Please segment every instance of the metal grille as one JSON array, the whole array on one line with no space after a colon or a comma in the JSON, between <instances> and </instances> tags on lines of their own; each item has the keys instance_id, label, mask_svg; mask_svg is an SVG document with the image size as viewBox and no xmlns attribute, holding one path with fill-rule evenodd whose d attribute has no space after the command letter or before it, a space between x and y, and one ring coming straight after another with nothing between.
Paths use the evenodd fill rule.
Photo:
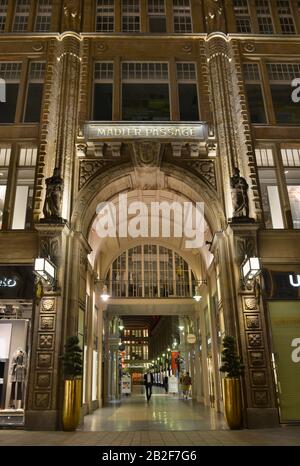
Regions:
<instances>
[{"instance_id":1,"label":"metal grille","mask_svg":"<svg viewBox=\"0 0 300 466\"><path fill-rule=\"evenodd\" d=\"M292 13L290 6L290 4L288 0L277 0L277 7L281 28L281 30L283 34L294 34L296 33L295 28L295 26Z\"/></svg>"},{"instance_id":2,"label":"metal grille","mask_svg":"<svg viewBox=\"0 0 300 466\"><path fill-rule=\"evenodd\" d=\"M137 81L147 81L151 80L156 81L167 81L169 78L168 67L168 63L146 62L123 62L122 65L122 78L124 82L124 80Z\"/></svg>"},{"instance_id":3,"label":"metal grille","mask_svg":"<svg viewBox=\"0 0 300 466\"><path fill-rule=\"evenodd\" d=\"M260 77L259 68L258 64L251 63L247 63L243 65L245 80L248 82L260 82Z\"/></svg>"},{"instance_id":4,"label":"metal grille","mask_svg":"<svg viewBox=\"0 0 300 466\"><path fill-rule=\"evenodd\" d=\"M23 147L25 148L21 148L20 152L19 161L19 167L32 167L36 166L37 158L37 148L35 147Z\"/></svg>"},{"instance_id":5,"label":"metal grille","mask_svg":"<svg viewBox=\"0 0 300 466\"><path fill-rule=\"evenodd\" d=\"M37 12L35 28L35 31L40 32L45 32L49 31L51 26L52 4L52 0L40 0L38 1Z\"/></svg>"},{"instance_id":6,"label":"metal grille","mask_svg":"<svg viewBox=\"0 0 300 466\"><path fill-rule=\"evenodd\" d=\"M30 8L30 0L18 0L16 3L15 13L14 20L13 28L13 32L23 32L27 31L28 23Z\"/></svg>"},{"instance_id":7,"label":"metal grille","mask_svg":"<svg viewBox=\"0 0 300 466\"><path fill-rule=\"evenodd\" d=\"M286 82L290 83L296 78L300 76L300 63L268 63L267 66L268 73L270 81L275 81Z\"/></svg>"},{"instance_id":8,"label":"metal grille","mask_svg":"<svg viewBox=\"0 0 300 466\"><path fill-rule=\"evenodd\" d=\"M262 148L260 149L255 149L256 158L257 166L260 167L272 167L275 165L274 162L273 152L272 149Z\"/></svg>"},{"instance_id":9,"label":"metal grille","mask_svg":"<svg viewBox=\"0 0 300 466\"><path fill-rule=\"evenodd\" d=\"M95 80L106 81L110 81L110 83L113 79L113 63L111 62L96 62L95 64L94 77Z\"/></svg>"},{"instance_id":10,"label":"metal grille","mask_svg":"<svg viewBox=\"0 0 300 466\"><path fill-rule=\"evenodd\" d=\"M281 149L282 160L283 162L284 167L300 167L300 148L293 148L291 149Z\"/></svg>"},{"instance_id":11,"label":"metal grille","mask_svg":"<svg viewBox=\"0 0 300 466\"><path fill-rule=\"evenodd\" d=\"M154 15L158 15L165 14L165 0L148 0L148 14Z\"/></svg>"},{"instance_id":12,"label":"metal grille","mask_svg":"<svg viewBox=\"0 0 300 466\"><path fill-rule=\"evenodd\" d=\"M29 80L32 81L37 81L42 82L44 81L45 69L45 63L43 62L32 62L30 66L29 76Z\"/></svg>"},{"instance_id":13,"label":"metal grille","mask_svg":"<svg viewBox=\"0 0 300 466\"><path fill-rule=\"evenodd\" d=\"M188 33L192 32L192 26L191 13L190 0L173 0L173 5L174 27L174 32L179 33Z\"/></svg>"},{"instance_id":14,"label":"metal grille","mask_svg":"<svg viewBox=\"0 0 300 466\"><path fill-rule=\"evenodd\" d=\"M177 63L177 79L180 81L196 81L196 67L194 63L190 63L184 62L186 63Z\"/></svg>"},{"instance_id":15,"label":"metal grille","mask_svg":"<svg viewBox=\"0 0 300 466\"><path fill-rule=\"evenodd\" d=\"M96 13L96 32L114 32L114 0L97 0Z\"/></svg>"},{"instance_id":16,"label":"metal grille","mask_svg":"<svg viewBox=\"0 0 300 466\"><path fill-rule=\"evenodd\" d=\"M7 14L8 0L0 0L0 32L3 32L5 28L6 18Z\"/></svg>"},{"instance_id":17,"label":"metal grille","mask_svg":"<svg viewBox=\"0 0 300 466\"><path fill-rule=\"evenodd\" d=\"M140 32L140 0L122 0L122 32Z\"/></svg>"},{"instance_id":18,"label":"metal grille","mask_svg":"<svg viewBox=\"0 0 300 466\"><path fill-rule=\"evenodd\" d=\"M258 24L259 28L259 32L263 34L273 34L274 31L269 2L269 0L256 0L255 4L256 6L256 11Z\"/></svg>"},{"instance_id":19,"label":"metal grille","mask_svg":"<svg viewBox=\"0 0 300 466\"><path fill-rule=\"evenodd\" d=\"M0 147L0 166L3 167L9 167L11 155L11 147Z\"/></svg>"},{"instance_id":20,"label":"metal grille","mask_svg":"<svg viewBox=\"0 0 300 466\"><path fill-rule=\"evenodd\" d=\"M250 15L249 14L249 9L247 0L234 0L234 9L236 20L237 32L242 33L250 33L252 32Z\"/></svg>"},{"instance_id":21,"label":"metal grille","mask_svg":"<svg viewBox=\"0 0 300 466\"><path fill-rule=\"evenodd\" d=\"M22 63L8 62L0 62L0 77L6 81L13 82L19 81L20 80Z\"/></svg>"}]
</instances>

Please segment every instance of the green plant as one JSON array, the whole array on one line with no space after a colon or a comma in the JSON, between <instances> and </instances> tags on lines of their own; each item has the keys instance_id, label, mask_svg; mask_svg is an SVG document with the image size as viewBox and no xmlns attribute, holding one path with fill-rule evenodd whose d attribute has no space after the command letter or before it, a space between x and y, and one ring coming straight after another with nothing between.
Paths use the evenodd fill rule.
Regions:
<instances>
[{"instance_id":1,"label":"green plant","mask_svg":"<svg viewBox=\"0 0 300 466\"><path fill-rule=\"evenodd\" d=\"M236 349L236 345L235 338L231 336L225 336L223 340L222 362L222 366L220 367L220 371L226 373L226 378L235 378L243 375L244 371L244 366L241 361L237 353Z\"/></svg>"},{"instance_id":2,"label":"green plant","mask_svg":"<svg viewBox=\"0 0 300 466\"><path fill-rule=\"evenodd\" d=\"M66 343L64 347L65 349L64 353L62 357L64 376L65 379L74 379L82 376L83 365L82 356L82 350L79 345L79 340L77 336L72 336L68 338Z\"/></svg>"}]
</instances>

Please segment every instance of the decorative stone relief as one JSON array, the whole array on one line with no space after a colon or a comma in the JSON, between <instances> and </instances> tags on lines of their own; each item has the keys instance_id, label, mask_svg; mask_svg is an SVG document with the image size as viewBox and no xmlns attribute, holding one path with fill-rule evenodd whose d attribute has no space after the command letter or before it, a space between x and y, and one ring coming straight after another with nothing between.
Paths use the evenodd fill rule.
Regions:
<instances>
[{"instance_id":1,"label":"decorative stone relief","mask_svg":"<svg viewBox=\"0 0 300 466\"><path fill-rule=\"evenodd\" d=\"M244 51L248 53L251 53L255 51L256 49L255 44L252 42L247 42L242 44L244 45L242 46Z\"/></svg>"},{"instance_id":2,"label":"decorative stone relief","mask_svg":"<svg viewBox=\"0 0 300 466\"><path fill-rule=\"evenodd\" d=\"M209 185L215 189L217 189L216 177L215 170L214 162L212 161L207 160L203 161L198 160L196 161L185 161L185 164L197 172L203 178L207 181Z\"/></svg>"},{"instance_id":3,"label":"decorative stone relief","mask_svg":"<svg viewBox=\"0 0 300 466\"><path fill-rule=\"evenodd\" d=\"M259 407L264 407L268 406L268 393L266 390L262 391L255 390L253 393L254 393L254 404Z\"/></svg>"},{"instance_id":4,"label":"decorative stone relief","mask_svg":"<svg viewBox=\"0 0 300 466\"><path fill-rule=\"evenodd\" d=\"M246 315L245 316L245 323L246 329L251 330L260 328L260 324L259 315L257 314L248 314Z\"/></svg>"},{"instance_id":5,"label":"decorative stone relief","mask_svg":"<svg viewBox=\"0 0 300 466\"><path fill-rule=\"evenodd\" d=\"M182 51L188 54L190 54L192 51L192 46L190 44L186 44L182 47Z\"/></svg>"},{"instance_id":6,"label":"decorative stone relief","mask_svg":"<svg viewBox=\"0 0 300 466\"><path fill-rule=\"evenodd\" d=\"M42 393L36 392L35 395L35 407L38 409L49 409L50 407L50 393Z\"/></svg>"},{"instance_id":7,"label":"decorative stone relief","mask_svg":"<svg viewBox=\"0 0 300 466\"><path fill-rule=\"evenodd\" d=\"M52 353L38 353L37 360L37 367L44 368L50 368L52 365Z\"/></svg>"},{"instance_id":8,"label":"decorative stone relief","mask_svg":"<svg viewBox=\"0 0 300 466\"><path fill-rule=\"evenodd\" d=\"M49 372L50 373L44 372L46 373L37 373L36 379L36 383L37 387L42 388L49 388L51 384L51 373Z\"/></svg>"},{"instance_id":9,"label":"decorative stone relief","mask_svg":"<svg viewBox=\"0 0 300 466\"><path fill-rule=\"evenodd\" d=\"M42 330L46 330L53 331L55 326L55 316L40 316L40 329Z\"/></svg>"},{"instance_id":10,"label":"decorative stone relief","mask_svg":"<svg viewBox=\"0 0 300 466\"><path fill-rule=\"evenodd\" d=\"M252 381L253 385L258 385L262 386L266 385L267 380L266 379L266 375L265 371L252 371Z\"/></svg>"},{"instance_id":11,"label":"decorative stone relief","mask_svg":"<svg viewBox=\"0 0 300 466\"><path fill-rule=\"evenodd\" d=\"M257 309L257 302L256 298L250 297L252 298L245 298L244 302L246 311L247 310L253 310Z\"/></svg>"},{"instance_id":12,"label":"decorative stone relief","mask_svg":"<svg viewBox=\"0 0 300 466\"><path fill-rule=\"evenodd\" d=\"M102 169L112 163L108 160L82 160L80 163L79 187L79 189L83 189L82 188L94 175L98 170Z\"/></svg>"},{"instance_id":13,"label":"decorative stone relief","mask_svg":"<svg viewBox=\"0 0 300 466\"><path fill-rule=\"evenodd\" d=\"M248 333L247 338L248 336L248 343L250 347L258 347L262 346L262 337L261 333L257 332L258 333Z\"/></svg>"},{"instance_id":14,"label":"decorative stone relief","mask_svg":"<svg viewBox=\"0 0 300 466\"><path fill-rule=\"evenodd\" d=\"M52 299L44 299L42 303L42 311L47 312L53 312L55 311L54 304L55 306L55 301Z\"/></svg>"},{"instance_id":15,"label":"decorative stone relief","mask_svg":"<svg viewBox=\"0 0 300 466\"><path fill-rule=\"evenodd\" d=\"M161 144L154 142L134 142L133 145L133 165L136 167L159 167L161 161L160 152Z\"/></svg>"},{"instance_id":16,"label":"decorative stone relief","mask_svg":"<svg viewBox=\"0 0 300 466\"><path fill-rule=\"evenodd\" d=\"M44 349L53 349L54 339L54 335L52 334L40 334L39 337L39 348Z\"/></svg>"},{"instance_id":17,"label":"decorative stone relief","mask_svg":"<svg viewBox=\"0 0 300 466\"><path fill-rule=\"evenodd\" d=\"M249 357L250 365L255 367L262 366L265 364L263 351L249 351Z\"/></svg>"}]
</instances>

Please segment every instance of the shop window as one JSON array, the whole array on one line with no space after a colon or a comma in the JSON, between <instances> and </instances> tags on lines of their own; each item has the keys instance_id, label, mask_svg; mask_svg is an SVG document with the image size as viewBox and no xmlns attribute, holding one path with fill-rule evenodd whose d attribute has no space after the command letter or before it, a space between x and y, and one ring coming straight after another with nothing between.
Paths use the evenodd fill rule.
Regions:
<instances>
[{"instance_id":1,"label":"shop window","mask_svg":"<svg viewBox=\"0 0 300 466\"><path fill-rule=\"evenodd\" d=\"M273 34L274 30L269 0L256 0L255 3L257 20L259 28L259 33L264 34Z\"/></svg>"},{"instance_id":2,"label":"shop window","mask_svg":"<svg viewBox=\"0 0 300 466\"><path fill-rule=\"evenodd\" d=\"M282 149L281 152L283 165L289 199L290 203L293 225L295 229L300 229L300 148L295 148L293 149Z\"/></svg>"},{"instance_id":3,"label":"shop window","mask_svg":"<svg viewBox=\"0 0 300 466\"><path fill-rule=\"evenodd\" d=\"M294 21L289 0L277 0L276 5L277 3L277 9L280 22L281 30L282 34L294 34L296 33Z\"/></svg>"},{"instance_id":4,"label":"shop window","mask_svg":"<svg viewBox=\"0 0 300 466\"><path fill-rule=\"evenodd\" d=\"M38 0L36 18L35 27L35 31L38 32L46 32L50 31L51 26L52 6L52 0Z\"/></svg>"},{"instance_id":5,"label":"shop window","mask_svg":"<svg viewBox=\"0 0 300 466\"><path fill-rule=\"evenodd\" d=\"M165 0L148 0L148 14L149 28L149 32L154 33L166 33L166 19Z\"/></svg>"},{"instance_id":6,"label":"shop window","mask_svg":"<svg viewBox=\"0 0 300 466\"><path fill-rule=\"evenodd\" d=\"M96 7L96 32L114 32L114 0L97 0Z\"/></svg>"},{"instance_id":7,"label":"shop window","mask_svg":"<svg viewBox=\"0 0 300 466\"><path fill-rule=\"evenodd\" d=\"M190 0L173 0L173 8L174 30L175 33L192 33L192 26L191 9Z\"/></svg>"},{"instance_id":8,"label":"shop window","mask_svg":"<svg viewBox=\"0 0 300 466\"><path fill-rule=\"evenodd\" d=\"M15 121L16 109L19 89L19 85L21 72L22 63L4 62L0 62L0 78L4 80L5 84L5 102L0 101L0 123L14 123Z\"/></svg>"},{"instance_id":9,"label":"shop window","mask_svg":"<svg viewBox=\"0 0 300 466\"><path fill-rule=\"evenodd\" d=\"M7 14L8 4L8 0L0 0L0 33L3 32L4 32L5 28Z\"/></svg>"},{"instance_id":10,"label":"shop window","mask_svg":"<svg viewBox=\"0 0 300 466\"><path fill-rule=\"evenodd\" d=\"M198 97L197 86L196 72L196 68L194 63L177 63L177 70L178 92L179 97L180 119L182 121L198 121L199 119Z\"/></svg>"},{"instance_id":11,"label":"shop window","mask_svg":"<svg viewBox=\"0 0 300 466\"><path fill-rule=\"evenodd\" d=\"M24 122L29 123L38 123L40 120L43 94L44 80L45 67L45 63L39 62L33 62L30 66L27 91L26 107L25 108Z\"/></svg>"},{"instance_id":12,"label":"shop window","mask_svg":"<svg viewBox=\"0 0 300 466\"><path fill-rule=\"evenodd\" d=\"M21 148L20 152L17 172L17 176L14 207L13 216L12 229L17 230L30 229L32 224L32 216L33 200L35 176L35 171L37 159L37 148Z\"/></svg>"},{"instance_id":13,"label":"shop window","mask_svg":"<svg viewBox=\"0 0 300 466\"><path fill-rule=\"evenodd\" d=\"M300 76L300 64L296 63L269 63L267 65L273 104L277 124L287 124L300 125L300 104L292 101L292 92L293 90L291 86L292 81Z\"/></svg>"},{"instance_id":14,"label":"shop window","mask_svg":"<svg viewBox=\"0 0 300 466\"><path fill-rule=\"evenodd\" d=\"M144 62L140 63L130 62L126 62L122 64L122 119L136 121L161 121L170 120L169 84L168 79L168 63L156 63Z\"/></svg>"},{"instance_id":15,"label":"shop window","mask_svg":"<svg viewBox=\"0 0 300 466\"><path fill-rule=\"evenodd\" d=\"M14 19L13 26L13 32L27 32L28 28L28 24L30 9L30 0L17 0L16 2Z\"/></svg>"},{"instance_id":16,"label":"shop window","mask_svg":"<svg viewBox=\"0 0 300 466\"><path fill-rule=\"evenodd\" d=\"M93 119L95 121L108 121L112 120L113 91L113 63L109 62L95 62L94 77Z\"/></svg>"},{"instance_id":17,"label":"shop window","mask_svg":"<svg viewBox=\"0 0 300 466\"><path fill-rule=\"evenodd\" d=\"M237 32L240 33L252 33L251 21L250 17L249 10L248 0L234 0L233 4L235 16Z\"/></svg>"},{"instance_id":18,"label":"shop window","mask_svg":"<svg viewBox=\"0 0 300 466\"><path fill-rule=\"evenodd\" d=\"M244 64L244 68L245 84L249 110L251 122L258 124L263 124L267 122L264 102L259 69L258 64L249 63Z\"/></svg>"},{"instance_id":19,"label":"shop window","mask_svg":"<svg viewBox=\"0 0 300 466\"><path fill-rule=\"evenodd\" d=\"M11 147L0 147L0 229L2 229L4 216L6 196L7 191L8 177L8 173L11 155Z\"/></svg>"},{"instance_id":20,"label":"shop window","mask_svg":"<svg viewBox=\"0 0 300 466\"><path fill-rule=\"evenodd\" d=\"M122 0L122 32L140 32L140 0Z\"/></svg>"}]
</instances>

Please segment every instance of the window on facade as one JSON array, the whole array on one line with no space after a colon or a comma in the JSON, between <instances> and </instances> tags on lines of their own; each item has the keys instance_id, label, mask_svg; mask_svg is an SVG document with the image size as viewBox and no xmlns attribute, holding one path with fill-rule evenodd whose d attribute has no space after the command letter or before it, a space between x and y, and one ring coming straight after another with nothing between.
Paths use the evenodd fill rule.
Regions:
<instances>
[{"instance_id":1,"label":"window on facade","mask_svg":"<svg viewBox=\"0 0 300 466\"><path fill-rule=\"evenodd\" d=\"M259 68L258 64L248 63L244 65L244 70L245 84L248 102L250 117L252 123L261 124L266 123L266 115L263 96L261 85L261 81Z\"/></svg>"},{"instance_id":2,"label":"window on facade","mask_svg":"<svg viewBox=\"0 0 300 466\"><path fill-rule=\"evenodd\" d=\"M52 0L39 0L37 5L37 9L35 27L35 31L38 32L46 32L50 31L51 26L52 4Z\"/></svg>"},{"instance_id":3,"label":"window on facade","mask_svg":"<svg viewBox=\"0 0 300 466\"><path fill-rule=\"evenodd\" d=\"M168 63L146 62L124 62L122 65L122 120L145 121L164 121L170 119L169 86Z\"/></svg>"},{"instance_id":4,"label":"window on facade","mask_svg":"<svg viewBox=\"0 0 300 466\"><path fill-rule=\"evenodd\" d=\"M294 34L296 33L294 21L293 16L291 9L289 0L277 0L277 9L281 27L281 30L282 34Z\"/></svg>"},{"instance_id":5,"label":"window on facade","mask_svg":"<svg viewBox=\"0 0 300 466\"><path fill-rule=\"evenodd\" d=\"M197 85L196 67L194 63L177 63L177 71L178 91L179 97L180 119L182 121L195 121L199 120L198 98Z\"/></svg>"},{"instance_id":6,"label":"window on facade","mask_svg":"<svg viewBox=\"0 0 300 466\"><path fill-rule=\"evenodd\" d=\"M149 28L149 32L154 33L162 33L166 32L166 17L165 0L148 0L148 14Z\"/></svg>"},{"instance_id":7,"label":"window on facade","mask_svg":"<svg viewBox=\"0 0 300 466\"><path fill-rule=\"evenodd\" d=\"M0 33L3 32L4 32L5 28L6 18L7 16L8 0L0 0Z\"/></svg>"},{"instance_id":8,"label":"window on facade","mask_svg":"<svg viewBox=\"0 0 300 466\"><path fill-rule=\"evenodd\" d=\"M32 62L30 66L28 81L27 94L26 105L25 109L24 122L29 123L36 123L40 121L43 92L44 80L45 67L45 63L41 62Z\"/></svg>"},{"instance_id":9,"label":"window on facade","mask_svg":"<svg viewBox=\"0 0 300 466\"><path fill-rule=\"evenodd\" d=\"M249 9L248 0L234 0L233 4L234 6L234 10L236 22L237 32L240 33L251 33L252 31L250 14L249 13Z\"/></svg>"},{"instance_id":10,"label":"window on facade","mask_svg":"<svg viewBox=\"0 0 300 466\"><path fill-rule=\"evenodd\" d=\"M112 120L112 113L113 91L113 77L114 71L112 62L96 62L94 70L94 87L93 110L93 121L108 121Z\"/></svg>"},{"instance_id":11,"label":"window on facade","mask_svg":"<svg viewBox=\"0 0 300 466\"><path fill-rule=\"evenodd\" d=\"M16 2L14 19L13 28L13 32L26 32L28 28L28 24L30 9L30 0L17 0Z\"/></svg>"},{"instance_id":12,"label":"window on facade","mask_svg":"<svg viewBox=\"0 0 300 466\"><path fill-rule=\"evenodd\" d=\"M300 64L286 63L269 63L267 66L273 103L277 123L282 124L289 124L300 125L300 104L292 101L292 91L291 82L300 76Z\"/></svg>"},{"instance_id":13,"label":"window on facade","mask_svg":"<svg viewBox=\"0 0 300 466\"><path fill-rule=\"evenodd\" d=\"M173 7L174 29L174 33L192 33L192 28L191 9L190 0L173 0Z\"/></svg>"},{"instance_id":14,"label":"window on facade","mask_svg":"<svg viewBox=\"0 0 300 466\"><path fill-rule=\"evenodd\" d=\"M300 229L300 148L286 149L281 149L282 161L283 163L286 182L290 205L294 229Z\"/></svg>"},{"instance_id":15,"label":"window on facade","mask_svg":"<svg viewBox=\"0 0 300 466\"><path fill-rule=\"evenodd\" d=\"M259 29L259 33L264 34L272 34L274 33L274 29L272 19L270 7L269 0L256 0L255 2L256 8L256 12Z\"/></svg>"},{"instance_id":16,"label":"window on facade","mask_svg":"<svg viewBox=\"0 0 300 466\"><path fill-rule=\"evenodd\" d=\"M6 62L0 62L0 78L5 81L5 101L0 103L0 123L15 123L15 118L18 95L21 70L22 63Z\"/></svg>"},{"instance_id":17,"label":"window on facade","mask_svg":"<svg viewBox=\"0 0 300 466\"><path fill-rule=\"evenodd\" d=\"M114 32L114 0L97 0L96 9L96 32Z\"/></svg>"},{"instance_id":18,"label":"window on facade","mask_svg":"<svg viewBox=\"0 0 300 466\"><path fill-rule=\"evenodd\" d=\"M37 158L37 148L20 148L19 161L17 171L17 176L14 207L12 229L30 229L32 222L32 215L33 201L34 187L35 173Z\"/></svg>"},{"instance_id":19,"label":"window on facade","mask_svg":"<svg viewBox=\"0 0 300 466\"><path fill-rule=\"evenodd\" d=\"M2 229L3 225L4 214L6 197L8 180L8 172L10 163L11 155L11 147L0 147L0 229Z\"/></svg>"},{"instance_id":20,"label":"window on facade","mask_svg":"<svg viewBox=\"0 0 300 466\"><path fill-rule=\"evenodd\" d=\"M140 0L122 0L122 32L140 32Z\"/></svg>"},{"instance_id":21,"label":"window on facade","mask_svg":"<svg viewBox=\"0 0 300 466\"><path fill-rule=\"evenodd\" d=\"M281 208L280 198L279 194L273 151L271 148L262 148L260 149L256 149L256 161L257 165L262 199L265 222L266 229L283 229L284 225Z\"/></svg>"}]
</instances>

